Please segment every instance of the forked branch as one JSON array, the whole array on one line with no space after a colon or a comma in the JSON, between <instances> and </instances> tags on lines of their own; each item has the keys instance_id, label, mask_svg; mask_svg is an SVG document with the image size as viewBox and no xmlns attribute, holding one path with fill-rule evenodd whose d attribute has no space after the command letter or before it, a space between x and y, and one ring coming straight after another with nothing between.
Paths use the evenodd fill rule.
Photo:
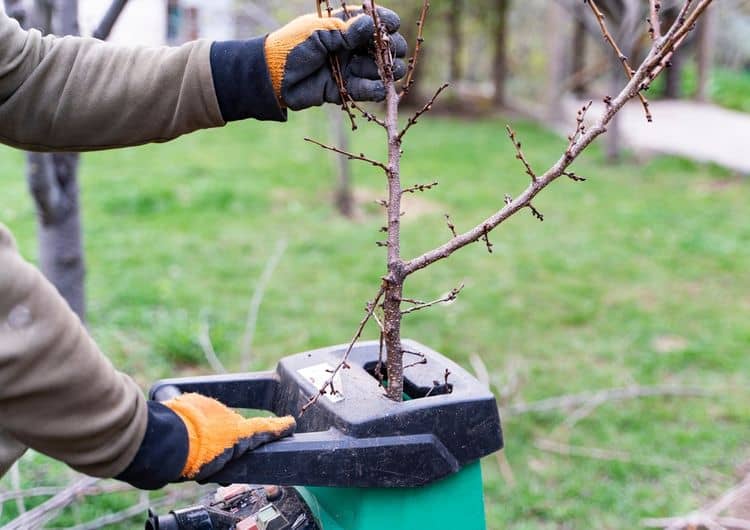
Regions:
<instances>
[{"instance_id":1,"label":"forked branch","mask_svg":"<svg viewBox=\"0 0 750 530\"><path fill-rule=\"evenodd\" d=\"M614 117L630 99L639 98L645 110L648 121L652 120L647 101L641 93L663 69L712 0L685 0L679 17L663 36L658 18L660 2L651 0L650 30L654 38L652 47L644 61L634 70L608 30L603 14L594 0L586 0L598 22L605 40L616 52L628 77L628 82L618 94L605 97L605 112L591 126L586 126L586 115L591 105L589 101L577 114L575 131L568 139L568 144L559 159L542 174L535 173L529 162L513 129L507 129L516 153L531 181L524 191L515 197L507 194L503 196L503 207L468 231L459 234L450 216L445 216L452 238L442 245L409 260L402 259L400 245L401 201L403 193L431 190L435 183L401 188L400 165L404 136L432 106L439 95L448 85L441 86L430 100L408 120L404 128L399 130L398 117L400 101L414 84L414 73L423 41L423 29L430 2L424 0L420 16L418 36L401 93L397 92L393 72L394 60L387 31L380 22L375 2L371 0L363 7L375 22L374 56L386 91L385 111L382 118L365 114L368 119L384 127L387 134L388 160L383 162L306 139L326 149L380 167L387 176L387 200L378 201L386 209L386 224L380 229L387 234L386 240L377 243L387 251L387 272L377 296L367 307L367 313L360 325L343 359L319 394L306 405L305 410L327 390L333 391L333 376L347 366L346 359L377 308L382 313L376 318L380 330L381 352L386 351L388 386L386 391L389 398L398 401L402 399L404 350L401 345L401 322L404 315L455 299L460 288L433 302L422 302L403 298L404 281L412 274L450 256L462 247L482 241L490 253L494 250L488 234L519 211L527 209L540 221L545 218L532 202L540 192L560 176L578 182L586 180L569 169L571 164L597 137L603 134ZM405 311L400 308L404 303L413 305Z\"/></svg>"},{"instance_id":2,"label":"forked branch","mask_svg":"<svg viewBox=\"0 0 750 530\"><path fill-rule=\"evenodd\" d=\"M607 99L606 111L588 129L583 125L588 104L578 113L576 133L570 137L568 148L558 161L545 172L537 177L520 195L506 202L504 207L471 229L454 237L444 244L404 263L403 273L407 276L451 255L457 250L475 242L485 239L487 234L516 213L525 208L531 208L534 215L541 219L541 214L531 204L533 199L552 182L563 175L576 181L581 179L568 169L575 159L598 137L606 132L608 124L629 100L640 96L640 91L644 89L663 68L665 59L669 58L679 47L712 0L700 0L691 11L692 0L685 0L683 7L682 14L660 41L655 41L646 58L632 74L628 83L616 96ZM610 42L611 34L604 39Z\"/></svg>"}]
</instances>

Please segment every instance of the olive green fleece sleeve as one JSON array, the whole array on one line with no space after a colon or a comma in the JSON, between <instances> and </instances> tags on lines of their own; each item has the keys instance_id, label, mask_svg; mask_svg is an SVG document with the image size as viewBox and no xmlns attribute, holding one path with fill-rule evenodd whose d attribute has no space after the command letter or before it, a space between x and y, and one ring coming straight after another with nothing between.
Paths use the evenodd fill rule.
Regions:
<instances>
[{"instance_id":1,"label":"olive green fleece sleeve","mask_svg":"<svg viewBox=\"0 0 750 530\"><path fill-rule=\"evenodd\" d=\"M111 44L87 38L42 36L37 30L25 31L0 8L0 142L28 150L51 151L84 151L136 145L169 140L191 131L224 125L212 78L210 55L212 42L196 41L177 47L130 47Z\"/></svg>"},{"instance_id":2,"label":"olive green fleece sleeve","mask_svg":"<svg viewBox=\"0 0 750 530\"><path fill-rule=\"evenodd\" d=\"M37 269L21 258L7 229L0 223L0 476L28 446L66 463L89 476L115 477L128 466L137 452L145 435L148 413L145 399L134 381L125 375L116 371L94 343L79 320L54 288Z\"/></svg>"}]
</instances>

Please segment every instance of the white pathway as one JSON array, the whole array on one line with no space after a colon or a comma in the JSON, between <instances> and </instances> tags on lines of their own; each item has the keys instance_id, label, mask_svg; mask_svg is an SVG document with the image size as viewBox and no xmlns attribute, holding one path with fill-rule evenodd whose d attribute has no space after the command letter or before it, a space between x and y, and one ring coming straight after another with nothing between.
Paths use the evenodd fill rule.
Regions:
<instances>
[{"instance_id":1,"label":"white pathway","mask_svg":"<svg viewBox=\"0 0 750 530\"><path fill-rule=\"evenodd\" d=\"M741 173L750 175L750 114L731 111L709 104L702 104L691 101L651 101L651 109L654 119L653 124L646 121L642 107L637 101L628 104L621 112L623 139L627 146L637 151L672 154L704 162L713 162ZM565 105L567 115L573 116L581 104L571 101ZM595 102L589 114L590 119L603 111L603 104Z\"/></svg>"}]
</instances>

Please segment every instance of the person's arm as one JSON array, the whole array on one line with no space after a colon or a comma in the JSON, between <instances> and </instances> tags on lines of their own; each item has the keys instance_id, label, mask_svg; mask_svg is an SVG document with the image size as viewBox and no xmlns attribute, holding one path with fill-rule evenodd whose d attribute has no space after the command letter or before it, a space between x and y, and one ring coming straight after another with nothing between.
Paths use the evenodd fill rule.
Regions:
<instances>
[{"instance_id":1,"label":"person's arm","mask_svg":"<svg viewBox=\"0 0 750 530\"><path fill-rule=\"evenodd\" d=\"M87 38L42 36L37 30L25 31L0 9L0 142L30 150L92 150L164 141L198 129L220 126L229 120L222 113L231 114L231 119L249 118L285 120L285 113L278 105L265 64L262 38L248 41L242 57L248 78L234 81L243 92L241 100L225 102L219 100L214 83L229 84L228 78L214 79L212 71L212 41L196 41L174 48L164 47L120 46ZM223 71L232 57L214 57L214 67Z\"/></svg>"},{"instance_id":2,"label":"person's arm","mask_svg":"<svg viewBox=\"0 0 750 530\"><path fill-rule=\"evenodd\" d=\"M80 471L97 476L112 476L122 471L133 460L146 431L148 415L146 402L136 384L128 377L115 371L90 338L81 323L55 289L36 269L18 254L11 234L0 223L0 431L15 441L66 462Z\"/></svg>"},{"instance_id":3,"label":"person's arm","mask_svg":"<svg viewBox=\"0 0 750 530\"><path fill-rule=\"evenodd\" d=\"M225 42L196 41L177 47L119 46L88 38L43 36L36 30L25 31L0 9L0 142L33 151L87 151L166 141L186 133L248 118L286 121L286 108L297 110L329 102L340 103L340 95L329 66L331 55L337 55L349 96L356 100L383 100L385 91L369 49L374 33L373 19L356 9L345 22L340 12L332 17L301 16L267 37ZM405 73L406 42L398 32L400 21L394 12L379 7L381 20L390 33L395 55L394 72L397 79Z\"/></svg>"},{"instance_id":4,"label":"person's arm","mask_svg":"<svg viewBox=\"0 0 750 530\"><path fill-rule=\"evenodd\" d=\"M97 477L114 477L145 489L154 489L182 479L207 480L231 460L263 443L291 434L295 426L293 417L245 419L216 401L196 394L189 394L165 403L147 402L132 379L116 371L89 336L82 324L55 289L36 268L21 258L9 232L0 223L0 477L27 446L62 461L81 472Z\"/></svg>"}]
</instances>

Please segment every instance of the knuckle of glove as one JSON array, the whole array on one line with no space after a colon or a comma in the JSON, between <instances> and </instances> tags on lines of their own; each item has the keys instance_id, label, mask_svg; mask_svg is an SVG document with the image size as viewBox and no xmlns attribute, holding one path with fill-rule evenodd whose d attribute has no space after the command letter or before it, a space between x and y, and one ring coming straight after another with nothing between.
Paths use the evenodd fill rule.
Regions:
<instances>
[{"instance_id":1,"label":"knuckle of glove","mask_svg":"<svg viewBox=\"0 0 750 530\"><path fill-rule=\"evenodd\" d=\"M181 475L191 479L204 477L216 472L229 461L260 445L292 434L297 426L293 417L289 416L278 418L256 418L246 419L217 400L197 394L186 394L164 403L180 417L185 425L188 435L188 456Z\"/></svg>"}]
</instances>

